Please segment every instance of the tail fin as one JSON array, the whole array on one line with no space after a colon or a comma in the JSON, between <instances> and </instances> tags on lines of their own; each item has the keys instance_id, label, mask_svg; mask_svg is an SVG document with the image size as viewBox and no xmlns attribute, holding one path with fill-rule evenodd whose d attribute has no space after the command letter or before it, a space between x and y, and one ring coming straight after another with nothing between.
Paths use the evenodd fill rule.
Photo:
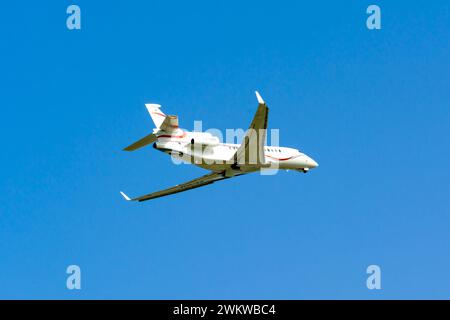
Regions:
<instances>
[{"instance_id":1,"label":"tail fin","mask_svg":"<svg viewBox=\"0 0 450 320\"><path fill-rule=\"evenodd\" d=\"M162 105L156 104L145 104L146 107L156 127L156 128L160 128L160 127L166 118L166 115L160 110L161 106Z\"/></svg>"}]
</instances>

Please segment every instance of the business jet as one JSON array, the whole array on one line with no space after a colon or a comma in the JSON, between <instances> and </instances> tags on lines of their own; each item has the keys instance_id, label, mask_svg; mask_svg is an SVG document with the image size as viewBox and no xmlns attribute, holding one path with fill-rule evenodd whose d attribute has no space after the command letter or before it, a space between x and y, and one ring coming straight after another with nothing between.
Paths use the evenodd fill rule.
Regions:
<instances>
[{"instance_id":1,"label":"business jet","mask_svg":"<svg viewBox=\"0 0 450 320\"><path fill-rule=\"evenodd\" d=\"M250 126L245 135L242 144L220 143L219 138L207 132L189 132L179 128L178 116L164 114L161 110L161 106L157 104L146 104L147 109L156 127L152 133L125 148L124 151L134 151L150 144L157 150L168 154L177 159L193 164L210 171L210 173L195 179L164 190L159 191L134 198L128 197L124 192L120 191L121 195L128 201L145 201L181 192L211 184L218 181L242 175L267 169L279 169L294 170L305 173L314 168L318 167L318 163L310 157L296 149L291 148L265 145L269 109L260 95L256 90L258 107Z\"/></svg>"}]
</instances>

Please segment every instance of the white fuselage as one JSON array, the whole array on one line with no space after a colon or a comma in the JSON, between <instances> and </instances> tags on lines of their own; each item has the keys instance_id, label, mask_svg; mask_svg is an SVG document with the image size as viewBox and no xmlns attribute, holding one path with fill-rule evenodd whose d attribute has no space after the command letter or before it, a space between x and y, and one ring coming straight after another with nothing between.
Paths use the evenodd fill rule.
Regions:
<instances>
[{"instance_id":1,"label":"white fuselage","mask_svg":"<svg viewBox=\"0 0 450 320\"><path fill-rule=\"evenodd\" d=\"M169 133L157 133L158 138L154 144L154 148L169 154L177 159L182 160L206 169L218 172L224 170L230 162L240 145L238 144L220 143L219 139L206 132L190 132L179 129ZM234 168L236 175L240 172L248 172L257 171L262 168L287 169L299 170L305 172L318 166L316 162L305 154L296 149L284 147L272 146L265 146L264 150L265 164L250 164L238 165Z\"/></svg>"}]
</instances>

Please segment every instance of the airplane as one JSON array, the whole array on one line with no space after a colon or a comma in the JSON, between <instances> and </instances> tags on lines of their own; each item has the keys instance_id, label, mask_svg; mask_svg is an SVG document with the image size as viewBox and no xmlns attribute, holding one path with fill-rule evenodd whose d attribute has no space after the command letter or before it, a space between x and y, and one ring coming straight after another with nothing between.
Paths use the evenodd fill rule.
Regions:
<instances>
[{"instance_id":1,"label":"airplane","mask_svg":"<svg viewBox=\"0 0 450 320\"><path fill-rule=\"evenodd\" d=\"M134 151L150 144L157 150L170 155L175 158L211 171L208 174L173 187L134 198L130 198L120 190L120 194L128 201L145 201L189 190L211 184L218 181L250 173L272 168L294 170L305 173L314 168L318 167L318 163L310 157L296 149L292 148L265 145L269 109L259 93L255 91L258 107L249 128L246 132L242 144L221 143L217 137L208 132L189 132L180 128L177 116L163 114L160 104L149 104L145 105L156 127L152 133L123 149L125 151Z\"/></svg>"}]
</instances>

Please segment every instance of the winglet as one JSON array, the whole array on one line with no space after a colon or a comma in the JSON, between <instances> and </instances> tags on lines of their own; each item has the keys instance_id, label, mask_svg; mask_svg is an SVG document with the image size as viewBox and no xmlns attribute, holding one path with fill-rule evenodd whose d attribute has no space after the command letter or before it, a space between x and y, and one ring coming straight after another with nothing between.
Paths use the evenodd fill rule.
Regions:
<instances>
[{"instance_id":1,"label":"winglet","mask_svg":"<svg viewBox=\"0 0 450 320\"><path fill-rule=\"evenodd\" d=\"M255 91L256 96L259 104L265 104L264 100L262 98L258 92L259 91Z\"/></svg>"},{"instance_id":2,"label":"winglet","mask_svg":"<svg viewBox=\"0 0 450 320\"><path fill-rule=\"evenodd\" d=\"M131 200L124 192L120 191L120 194L126 199L124 200L130 201Z\"/></svg>"}]
</instances>

